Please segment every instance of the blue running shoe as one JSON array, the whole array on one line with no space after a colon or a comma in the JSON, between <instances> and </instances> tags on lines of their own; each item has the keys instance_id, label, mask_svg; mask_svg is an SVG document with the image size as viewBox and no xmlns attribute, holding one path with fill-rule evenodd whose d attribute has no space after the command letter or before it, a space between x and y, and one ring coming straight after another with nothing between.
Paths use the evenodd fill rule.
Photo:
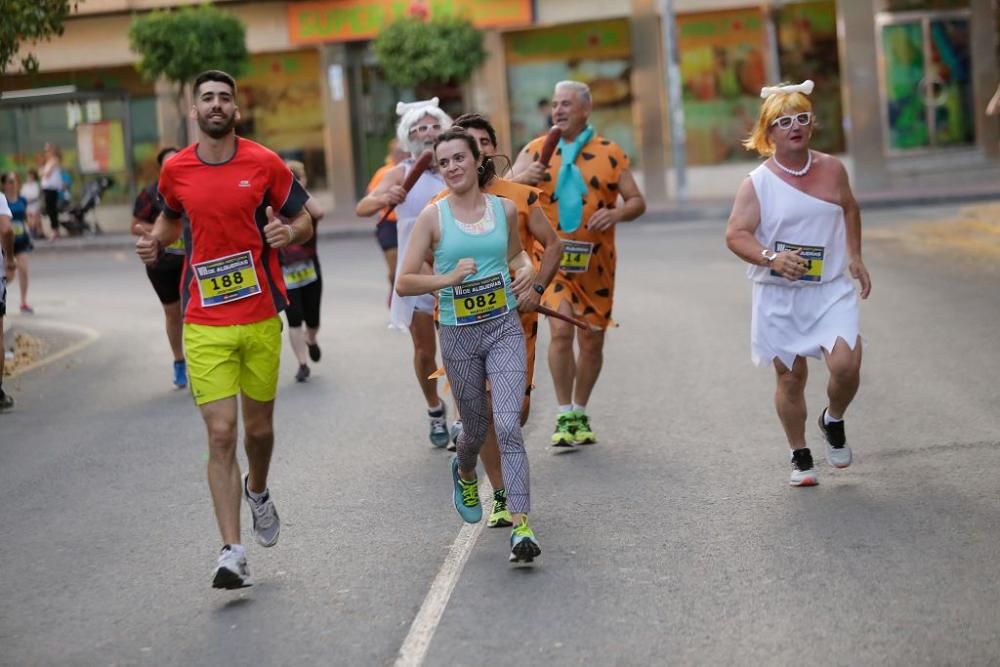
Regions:
<instances>
[{"instance_id":1,"label":"blue running shoe","mask_svg":"<svg viewBox=\"0 0 1000 667\"><path fill-rule=\"evenodd\" d=\"M176 388L184 388L187 386L186 363L185 359L179 361L175 361L173 365L173 371L174 375L173 382Z\"/></svg>"},{"instance_id":2,"label":"blue running shoe","mask_svg":"<svg viewBox=\"0 0 1000 667\"><path fill-rule=\"evenodd\" d=\"M522 517L520 522L513 530L511 536L511 552L509 558L510 563L516 566L523 566L532 564L537 557L542 553L537 539L529 525L526 517Z\"/></svg>"},{"instance_id":3,"label":"blue running shoe","mask_svg":"<svg viewBox=\"0 0 1000 667\"><path fill-rule=\"evenodd\" d=\"M456 509L463 520L469 523L478 523L482 517L482 511L478 491L478 479L468 482L462 480L460 476L457 457L452 457L451 468L454 488L453 499Z\"/></svg>"}]
</instances>

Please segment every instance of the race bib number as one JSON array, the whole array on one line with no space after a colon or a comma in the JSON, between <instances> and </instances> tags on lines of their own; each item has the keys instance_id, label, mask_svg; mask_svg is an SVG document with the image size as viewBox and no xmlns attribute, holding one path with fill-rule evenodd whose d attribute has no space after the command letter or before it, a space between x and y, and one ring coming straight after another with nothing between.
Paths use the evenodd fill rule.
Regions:
<instances>
[{"instance_id":1,"label":"race bib number","mask_svg":"<svg viewBox=\"0 0 1000 667\"><path fill-rule=\"evenodd\" d=\"M482 279L467 282L453 287L454 305L457 325L465 325L477 323L505 315L509 312L506 287L502 274L499 273Z\"/></svg>"},{"instance_id":2,"label":"race bib number","mask_svg":"<svg viewBox=\"0 0 1000 667\"><path fill-rule=\"evenodd\" d=\"M249 297L260 293L261 289L258 282L252 255L250 250L225 257L194 264L201 299L202 307L211 307Z\"/></svg>"},{"instance_id":3,"label":"race bib number","mask_svg":"<svg viewBox=\"0 0 1000 667\"><path fill-rule=\"evenodd\" d=\"M176 255L185 255L185 244L182 236L178 240L164 248L164 252L167 254Z\"/></svg>"},{"instance_id":4,"label":"race bib number","mask_svg":"<svg viewBox=\"0 0 1000 667\"><path fill-rule=\"evenodd\" d=\"M563 272L570 273L582 273L588 270L593 250L594 244L589 242L569 241L564 240L562 256L560 264L560 268Z\"/></svg>"},{"instance_id":5,"label":"race bib number","mask_svg":"<svg viewBox=\"0 0 1000 667\"><path fill-rule=\"evenodd\" d=\"M27 228L24 221L17 220L13 220L12 224L14 236L17 237L27 236L28 234Z\"/></svg>"},{"instance_id":6,"label":"race bib number","mask_svg":"<svg viewBox=\"0 0 1000 667\"><path fill-rule=\"evenodd\" d=\"M285 284L287 289L296 289L313 283L318 280L318 273L315 264L312 260L307 260L283 267L283 273Z\"/></svg>"},{"instance_id":7,"label":"race bib number","mask_svg":"<svg viewBox=\"0 0 1000 667\"><path fill-rule=\"evenodd\" d=\"M810 246L780 242L775 243L775 252L793 251L799 250L799 256L807 262L807 271L799 280L810 282L821 282L823 269L823 264L825 251L824 247L818 246ZM781 277L779 273L771 270L771 275Z\"/></svg>"}]
</instances>

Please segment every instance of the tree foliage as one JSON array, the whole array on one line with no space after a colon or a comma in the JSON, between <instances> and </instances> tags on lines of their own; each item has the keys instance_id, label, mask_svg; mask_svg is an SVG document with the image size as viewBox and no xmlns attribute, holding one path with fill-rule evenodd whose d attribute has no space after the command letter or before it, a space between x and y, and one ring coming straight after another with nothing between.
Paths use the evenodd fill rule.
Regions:
<instances>
[{"instance_id":1,"label":"tree foliage","mask_svg":"<svg viewBox=\"0 0 1000 667\"><path fill-rule=\"evenodd\" d=\"M34 44L41 40L47 40L63 34L65 20L77 9L78 0L0 0L0 72L5 72L17 57L23 44L28 43ZM24 72L33 73L37 71L39 64L35 55L29 52L20 56L20 67Z\"/></svg>"},{"instance_id":2,"label":"tree foliage","mask_svg":"<svg viewBox=\"0 0 1000 667\"><path fill-rule=\"evenodd\" d=\"M182 86L206 69L220 69L236 77L245 72L249 60L245 40L245 27L237 18L208 4L195 7L187 7L174 11L159 10L136 18L129 29L130 48L141 56L136 68L146 79L153 80L162 77Z\"/></svg>"},{"instance_id":3,"label":"tree foliage","mask_svg":"<svg viewBox=\"0 0 1000 667\"><path fill-rule=\"evenodd\" d=\"M389 82L399 87L408 88L431 83L465 82L485 60L486 56L481 33L467 20L450 15L425 21L413 17L398 19L381 31L374 42L373 47L379 64Z\"/></svg>"}]
</instances>

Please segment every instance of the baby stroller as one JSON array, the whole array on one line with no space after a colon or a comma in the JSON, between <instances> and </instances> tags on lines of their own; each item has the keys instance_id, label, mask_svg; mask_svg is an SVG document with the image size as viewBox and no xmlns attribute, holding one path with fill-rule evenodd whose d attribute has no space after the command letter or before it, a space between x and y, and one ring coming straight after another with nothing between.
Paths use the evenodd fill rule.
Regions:
<instances>
[{"instance_id":1,"label":"baby stroller","mask_svg":"<svg viewBox=\"0 0 1000 667\"><path fill-rule=\"evenodd\" d=\"M95 218L92 228L86 219L86 214L94 209L100 201L101 196L116 182L109 176L100 176L99 178L86 184L80 200L76 205L72 205L62 212L60 223L70 236L76 236L88 232L99 234L103 232Z\"/></svg>"}]
</instances>

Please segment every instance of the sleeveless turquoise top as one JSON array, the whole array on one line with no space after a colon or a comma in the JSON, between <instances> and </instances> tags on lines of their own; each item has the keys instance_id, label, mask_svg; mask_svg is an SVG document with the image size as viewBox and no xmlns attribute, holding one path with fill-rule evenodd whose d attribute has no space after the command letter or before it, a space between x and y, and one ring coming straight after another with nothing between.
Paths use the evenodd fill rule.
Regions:
<instances>
[{"instance_id":1,"label":"sleeveless turquoise top","mask_svg":"<svg viewBox=\"0 0 1000 667\"><path fill-rule=\"evenodd\" d=\"M510 288L510 278L507 259L509 230L502 202L495 195L485 194L487 211L491 211L494 221L493 230L479 234L472 233L462 228L452 214L447 197L437 202L441 239L434 252L436 274L447 274L454 270L459 260L473 257L477 267L476 273L466 278L460 286L445 288L439 291L439 320L442 325L457 326L472 324L496 318L516 309L516 299Z\"/></svg>"}]
</instances>

